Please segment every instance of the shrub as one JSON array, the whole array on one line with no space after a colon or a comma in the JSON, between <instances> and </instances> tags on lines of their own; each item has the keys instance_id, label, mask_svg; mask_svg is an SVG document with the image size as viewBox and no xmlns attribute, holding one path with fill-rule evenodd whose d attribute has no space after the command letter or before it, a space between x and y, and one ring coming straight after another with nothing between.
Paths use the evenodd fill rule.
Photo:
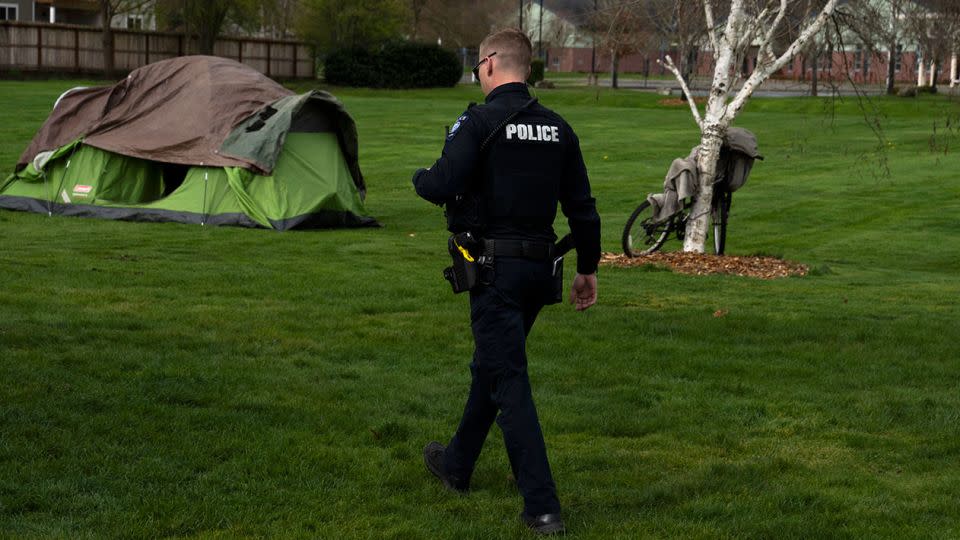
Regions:
<instances>
[{"instance_id":1,"label":"shrub","mask_svg":"<svg viewBox=\"0 0 960 540\"><path fill-rule=\"evenodd\" d=\"M534 85L544 79L545 64L542 59L537 58L532 60L530 74L527 80L528 84Z\"/></svg>"},{"instance_id":2,"label":"shrub","mask_svg":"<svg viewBox=\"0 0 960 540\"><path fill-rule=\"evenodd\" d=\"M379 72L379 62L376 55L362 48L350 48L339 50L332 53L327 57L324 63L324 76L327 82L334 85L351 86L375 86L380 77Z\"/></svg>"},{"instance_id":3,"label":"shrub","mask_svg":"<svg viewBox=\"0 0 960 540\"><path fill-rule=\"evenodd\" d=\"M897 90L897 95L900 97L917 97L917 87L913 86L906 86Z\"/></svg>"},{"instance_id":4,"label":"shrub","mask_svg":"<svg viewBox=\"0 0 960 540\"><path fill-rule=\"evenodd\" d=\"M330 54L326 59L324 72L326 81L333 85L383 88L421 88L443 86L455 86L461 78L463 69L459 59L456 55L435 45L406 42L391 42L374 51L358 48L340 49Z\"/></svg>"}]
</instances>

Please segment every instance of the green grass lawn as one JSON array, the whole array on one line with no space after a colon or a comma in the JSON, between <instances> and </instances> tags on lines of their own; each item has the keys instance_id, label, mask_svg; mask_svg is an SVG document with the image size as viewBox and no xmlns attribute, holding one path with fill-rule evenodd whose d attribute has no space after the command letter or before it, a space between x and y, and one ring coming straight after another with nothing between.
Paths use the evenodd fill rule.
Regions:
<instances>
[{"instance_id":1,"label":"green grass lawn","mask_svg":"<svg viewBox=\"0 0 960 540\"><path fill-rule=\"evenodd\" d=\"M417 198L409 184L413 169L432 163L441 150L443 130L479 92L467 88L399 92L335 89L358 122L368 210L385 225L380 229L292 232L102 221L0 211L0 537L113 537L526 538L500 434L493 429L468 497L450 496L423 470L422 444L452 435L468 389L471 344L466 297L451 295L439 272L447 262L441 210ZM958 104L946 97L926 96L915 100L878 100L887 145L882 155L857 103L802 99L752 100L737 125L755 130L766 158L734 200L727 247L731 254L773 254L811 265L808 277L768 281L722 276L700 277L640 269L600 268L600 303L582 315L565 305L545 309L529 342L531 377L570 534L579 538L957 538L960 534L960 307L960 208ZM659 186L672 158L686 155L698 138L688 109L658 106L659 95L584 89L539 91L541 101L564 115L578 132L603 221L603 249L618 252L622 225L636 203ZM8 172L63 90L79 82L0 82L0 165ZM889 176L878 163L886 155Z\"/></svg>"}]
</instances>

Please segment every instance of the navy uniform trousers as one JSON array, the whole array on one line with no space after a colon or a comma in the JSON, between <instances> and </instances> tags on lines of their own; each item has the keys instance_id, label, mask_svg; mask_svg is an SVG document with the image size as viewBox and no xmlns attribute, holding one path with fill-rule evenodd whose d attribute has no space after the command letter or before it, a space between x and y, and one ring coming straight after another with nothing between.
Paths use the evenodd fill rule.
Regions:
<instances>
[{"instance_id":1,"label":"navy uniform trousers","mask_svg":"<svg viewBox=\"0 0 960 540\"><path fill-rule=\"evenodd\" d=\"M545 444L533 399L527 370L526 339L543 305L553 303L552 262L500 257L495 262L495 279L491 285L482 285L470 291L471 324L475 342L475 351L471 365L472 382L461 422L445 453L444 462L446 472L453 477L460 488L467 488L477 460L492 423L496 420L502 431L513 474L525 503L525 513L535 515L560 512L560 507L546 454Z\"/></svg>"}]
</instances>

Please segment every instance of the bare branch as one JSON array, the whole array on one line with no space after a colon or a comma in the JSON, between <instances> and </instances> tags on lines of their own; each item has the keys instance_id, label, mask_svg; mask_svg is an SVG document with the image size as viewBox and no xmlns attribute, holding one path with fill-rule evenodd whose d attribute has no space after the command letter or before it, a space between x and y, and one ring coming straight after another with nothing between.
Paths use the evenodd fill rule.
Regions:
<instances>
[{"instance_id":1,"label":"bare branch","mask_svg":"<svg viewBox=\"0 0 960 540\"><path fill-rule=\"evenodd\" d=\"M730 14L723 36L725 42L725 46L736 47L738 40L739 27L741 23L740 19L743 15L743 0L732 0L730 10Z\"/></svg>"},{"instance_id":2,"label":"bare branch","mask_svg":"<svg viewBox=\"0 0 960 540\"><path fill-rule=\"evenodd\" d=\"M663 65L675 75L687 100L694 118L698 126L702 131L703 126L703 122L693 96L679 70L675 65L670 56L671 55L666 55L664 64L658 58L657 63Z\"/></svg>"},{"instance_id":3,"label":"bare branch","mask_svg":"<svg viewBox=\"0 0 960 540\"><path fill-rule=\"evenodd\" d=\"M770 26L760 45L760 50L769 50L772 54L772 49L768 49L771 45L774 34L782 22L787 12L787 0L780 0L780 7L776 17Z\"/></svg>"},{"instance_id":4,"label":"bare branch","mask_svg":"<svg viewBox=\"0 0 960 540\"><path fill-rule=\"evenodd\" d=\"M755 89L773 73L777 72L802 49L812 37L821 31L832 13L838 0L829 0L817 17L797 38L780 57L773 62L766 64L758 64L735 98L729 105L724 116L726 122L732 122L746 101L752 94Z\"/></svg>"},{"instance_id":5,"label":"bare branch","mask_svg":"<svg viewBox=\"0 0 960 540\"><path fill-rule=\"evenodd\" d=\"M738 51L749 47L754 37L759 31L760 27L767 15L767 9L764 9L757 17L750 20L743 21L743 28L740 32L740 38L736 44L736 48Z\"/></svg>"},{"instance_id":6,"label":"bare branch","mask_svg":"<svg viewBox=\"0 0 960 540\"><path fill-rule=\"evenodd\" d=\"M743 17L743 0L731 0L730 11L723 34L717 38L719 47L715 53L715 61L713 78L705 112L703 132L715 123L722 121L724 114L728 95L731 88L731 66L734 60L734 48L738 40L739 19Z\"/></svg>"},{"instance_id":7,"label":"bare branch","mask_svg":"<svg viewBox=\"0 0 960 540\"><path fill-rule=\"evenodd\" d=\"M717 40L716 27L713 12L712 0L703 0L705 16L709 40L713 50L714 55L718 54L719 48L719 44Z\"/></svg>"}]
</instances>

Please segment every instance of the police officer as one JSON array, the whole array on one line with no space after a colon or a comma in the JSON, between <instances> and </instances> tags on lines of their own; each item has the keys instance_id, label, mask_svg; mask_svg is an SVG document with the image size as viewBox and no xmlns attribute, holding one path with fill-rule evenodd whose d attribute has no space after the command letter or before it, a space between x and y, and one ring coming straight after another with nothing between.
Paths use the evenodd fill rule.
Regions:
<instances>
[{"instance_id":1,"label":"police officer","mask_svg":"<svg viewBox=\"0 0 960 540\"><path fill-rule=\"evenodd\" d=\"M560 301L554 278L554 223L558 202L568 220L577 253L577 269L569 299L580 312L595 304L597 293L596 271L600 254L600 223L577 138L570 126L558 115L532 100L525 83L529 74L532 48L528 37L519 30L511 29L490 34L480 45L480 60L474 70L486 98L484 104L469 107L450 129L440 158L428 169L419 169L412 179L418 196L453 211L454 201L471 194L477 196L479 219L470 232L483 242L483 252L493 259L493 276L470 291L471 323L475 341L470 391L459 427L447 447L433 441L424 448L425 465L450 490L466 492L485 438L495 418L502 431L514 478L524 499L523 522L538 534L564 532L559 504L530 387L525 349L526 339L542 306Z\"/></svg>"}]
</instances>

